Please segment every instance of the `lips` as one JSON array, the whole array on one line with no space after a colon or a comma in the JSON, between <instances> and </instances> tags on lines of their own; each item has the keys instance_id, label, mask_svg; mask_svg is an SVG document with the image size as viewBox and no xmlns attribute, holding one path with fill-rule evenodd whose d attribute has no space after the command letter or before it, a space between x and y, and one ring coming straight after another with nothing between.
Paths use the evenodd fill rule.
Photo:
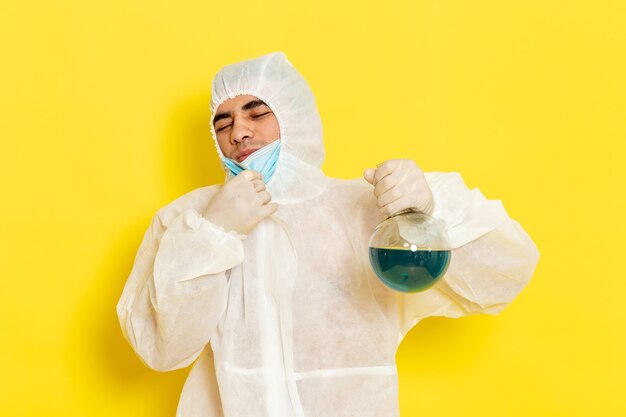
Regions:
<instances>
[{"instance_id":1,"label":"lips","mask_svg":"<svg viewBox=\"0 0 626 417\"><path fill-rule=\"evenodd\" d=\"M260 148L250 148L252 149L247 149L243 151L236 157L236 161L240 163L244 160L251 154Z\"/></svg>"}]
</instances>

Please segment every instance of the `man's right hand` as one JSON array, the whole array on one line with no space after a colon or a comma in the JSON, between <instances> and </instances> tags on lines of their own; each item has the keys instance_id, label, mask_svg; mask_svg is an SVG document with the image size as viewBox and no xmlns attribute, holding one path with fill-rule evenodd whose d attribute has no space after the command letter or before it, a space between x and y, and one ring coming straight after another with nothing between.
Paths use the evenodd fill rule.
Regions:
<instances>
[{"instance_id":1,"label":"man's right hand","mask_svg":"<svg viewBox=\"0 0 626 417\"><path fill-rule=\"evenodd\" d=\"M232 179L225 183L209 203L204 215L206 219L228 231L235 231L246 236L260 221L276 212L279 204L271 202L271 196L266 190L265 185L262 180L262 176L258 171L245 170Z\"/></svg>"}]
</instances>

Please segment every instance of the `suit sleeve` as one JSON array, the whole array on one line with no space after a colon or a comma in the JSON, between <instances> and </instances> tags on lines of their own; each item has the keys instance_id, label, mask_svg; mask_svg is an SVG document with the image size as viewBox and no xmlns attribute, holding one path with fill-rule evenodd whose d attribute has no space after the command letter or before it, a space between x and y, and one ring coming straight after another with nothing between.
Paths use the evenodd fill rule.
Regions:
<instances>
[{"instance_id":1,"label":"suit sleeve","mask_svg":"<svg viewBox=\"0 0 626 417\"><path fill-rule=\"evenodd\" d=\"M433 216L444 223L452 248L451 261L445 276L432 288L421 293L401 295L400 299L401 307L401 329L404 334L421 319L430 316L458 317L481 313L496 314L506 307L529 282L539 259L539 253L534 243L518 222L509 217L500 201L486 199L478 189L469 190L458 173L428 173L426 178L432 191L435 204Z\"/></svg>"},{"instance_id":2,"label":"suit sleeve","mask_svg":"<svg viewBox=\"0 0 626 417\"><path fill-rule=\"evenodd\" d=\"M132 270L117 306L118 317L125 337L146 365L156 370L165 371L186 367L196 359L209 341L226 307L229 270L243 261L244 254L242 236L232 232L227 232L203 218L196 210L187 209L173 215L163 210L153 220L138 250Z\"/></svg>"}]
</instances>

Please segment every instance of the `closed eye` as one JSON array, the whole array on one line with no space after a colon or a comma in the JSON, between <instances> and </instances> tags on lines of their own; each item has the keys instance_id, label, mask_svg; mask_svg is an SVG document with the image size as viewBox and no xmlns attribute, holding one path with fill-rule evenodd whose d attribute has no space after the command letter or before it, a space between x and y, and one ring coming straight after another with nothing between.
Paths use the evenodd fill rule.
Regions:
<instances>
[{"instance_id":1,"label":"closed eye","mask_svg":"<svg viewBox=\"0 0 626 417\"><path fill-rule=\"evenodd\" d=\"M233 123L229 124L228 124L221 127L216 130L216 132L220 132L233 125L231 124Z\"/></svg>"},{"instance_id":2,"label":"closed eye","mask_svg":"<svg viewBox=\"0 0 626 417\"><path fill-rule=\"evenodd\" d=\"M268 111L266 112L252 116L255 119L257 119L272 113L271 111Z\"/></svg>"}]
</instances>

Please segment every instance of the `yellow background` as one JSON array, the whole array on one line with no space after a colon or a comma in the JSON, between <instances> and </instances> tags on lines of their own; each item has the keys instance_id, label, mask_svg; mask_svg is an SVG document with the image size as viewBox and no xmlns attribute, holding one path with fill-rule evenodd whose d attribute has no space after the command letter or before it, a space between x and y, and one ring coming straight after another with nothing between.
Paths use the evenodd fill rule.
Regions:
<instances>
[{"instance_id":1,"label":"yellow background","mask_svg":"<svg viewBox=\"0 0 626 417\"><path fill-rule=\"evenodd\" d=\"M624 249L626 126L626 4L623 0L574 1L534 0L511 2L499 0L449 1L201 1L125 0L101 1L1 1L0 6L0 175L1 181L0 414L4 416L173 416L186 370L162 374L143 367L122 337L114 310L144 231L156 210L185 192L223 179L210 137L208 106L211 77L222 65L282 49L314 89L324 123L327 155L324 170L333 177L359 177L363 169L392 157L413 158L425 171L458 171L489 198L502 200L510 215L523 225L542 252L535 278L514 303L498 316L475 316L456 320L427 319L411 332L398 351L402 416L600 416L626 416L626 365Z\"/></svg>"}]
</instances>

